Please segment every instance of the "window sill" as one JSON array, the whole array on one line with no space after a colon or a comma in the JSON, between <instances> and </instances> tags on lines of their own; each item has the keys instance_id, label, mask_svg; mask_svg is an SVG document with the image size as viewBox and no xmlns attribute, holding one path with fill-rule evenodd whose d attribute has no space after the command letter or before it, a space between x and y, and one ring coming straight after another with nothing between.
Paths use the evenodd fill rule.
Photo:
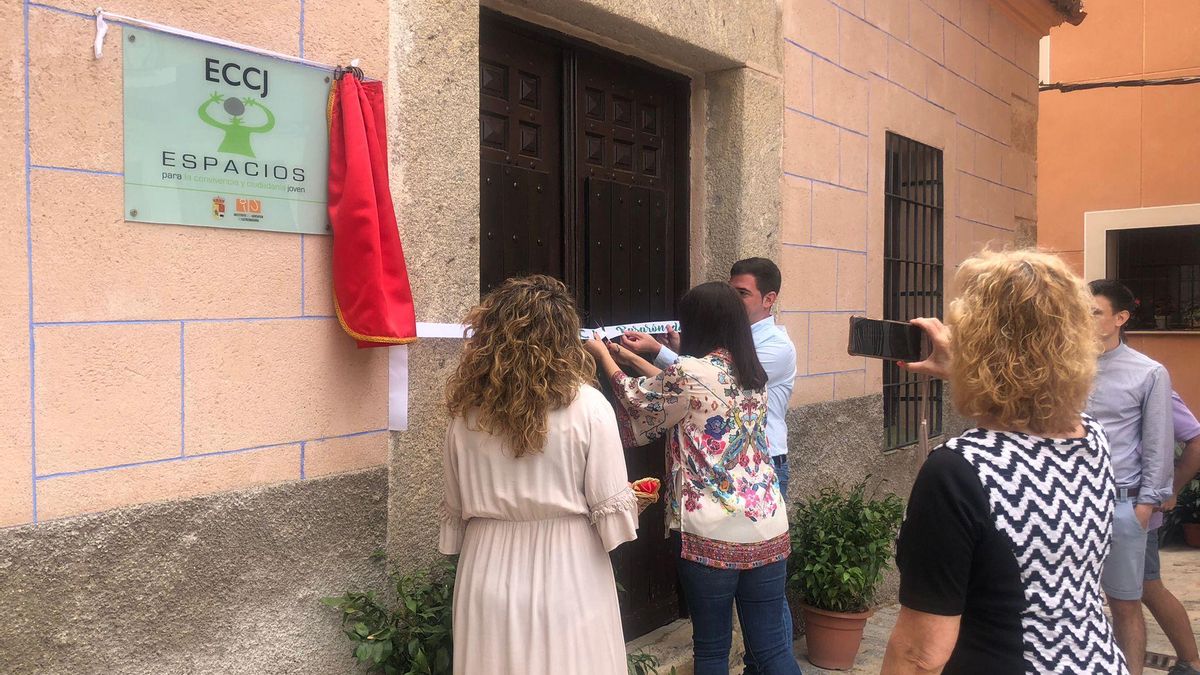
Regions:
<instances>
[{"instance_id":1,"label":"window sill","mask_svg":"<svg viewBox=\"0 0 1200 675\"><path fill-rule=\"evenodd\" d=\"M1200 329L1165 329L1161 330L1131 330L1126 332L1127 335L1143 336L1164 335L1200 335Z\"/></svg>"}]
</instances>

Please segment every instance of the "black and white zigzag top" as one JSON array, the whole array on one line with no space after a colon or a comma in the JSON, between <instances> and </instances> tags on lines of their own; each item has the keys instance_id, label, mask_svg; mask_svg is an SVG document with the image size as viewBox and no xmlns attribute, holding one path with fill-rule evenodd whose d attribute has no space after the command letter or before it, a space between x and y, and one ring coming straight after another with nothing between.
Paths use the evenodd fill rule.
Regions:
<instances>
[{"instance_id":1,"label":"black and white zigzag top","mask_svg":"<svg viewBox=\"0 0 1200 675\"><path fill-rule=\"evenodd\" d=\"M1103 611L1100 584L1101 569L1110 545L1115 492L1107 440L1097 421L1084 416L1085 438L1053 439L974 428L933 451L917 476L898 543L897 560L901 573L900 601L907 608L934 614L961 617L960 634L945 673L997 674L1018 673L1123 674L1128 672Z\"/></svg>"}]
</instances>

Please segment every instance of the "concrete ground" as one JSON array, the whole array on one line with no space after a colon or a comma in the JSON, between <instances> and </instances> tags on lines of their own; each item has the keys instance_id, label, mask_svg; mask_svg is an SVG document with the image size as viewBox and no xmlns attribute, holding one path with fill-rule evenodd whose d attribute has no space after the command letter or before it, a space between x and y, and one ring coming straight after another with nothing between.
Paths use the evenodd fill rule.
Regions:
<instances>
[{"instance_id":1,"label":"concrete ground","mask_svg":"<svg viewBox=\"0 0 1200 675\"><path fill-rule=\"evenodd\" d=\"M827 671L811 665L806 658L807 648L803 637L795 643L795 652L805 675L832 675L839 672L857 675L875 675L880 672L888 638L897 616L898 605L880 608L867 624L862 645L854 668L849 671ZM1162 578L1167 587L1181 600L1191 617L1194 630L1200 631L1200 550L1183 547L1172 547L1161 551ZM667 675L674 666L678 675L692 675L690 652L691 627L687 621L679 621L631 643L630 652L642 649L659 657L661 663L660 674ZM1147 612L1147 631L1148 651L1174 656L1174 651L1166 637ZM735 654L731 655L731 673L740 673L740 653L740 639L735 635Z\"/></svg>"},{"instance_id":2,"label":"concrete ground","mask_svg":"<svg viewBox=\"0 0 1200 675\"><path fill-rule=\"evenodd\" d=\"M1178 597L1189 614L1194 632L1200 632L1200 549L1178 546L1160 551L1160 557L1162 565L1161 577L1166 587ZM1161 629L1147 611L1147 651L1169 655L1173 660L1175 653Z\"/></svg>"}]
</instances>

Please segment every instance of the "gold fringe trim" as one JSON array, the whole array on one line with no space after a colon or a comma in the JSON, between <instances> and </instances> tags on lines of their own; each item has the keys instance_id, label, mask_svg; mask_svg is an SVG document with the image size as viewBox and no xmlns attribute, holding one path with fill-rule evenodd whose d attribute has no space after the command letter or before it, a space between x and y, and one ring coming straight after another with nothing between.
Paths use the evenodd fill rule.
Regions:
<instances>
[{"instance_id":1,"label":"gold fringe trim","mask_svg":"<svg viewBox=\"0 0 1200 675\"><path fill-rule=\"evenodd\" d=\"M336 297L336 292L335 290L334 297L335 312L339 323L342 329L349 335L357 340L382 344L390 344L399 345L408 344L418 341L417 337L402 338L378 336L369 336L359 333L351 328L345 320Z\"/></svg>"}]
</instances>

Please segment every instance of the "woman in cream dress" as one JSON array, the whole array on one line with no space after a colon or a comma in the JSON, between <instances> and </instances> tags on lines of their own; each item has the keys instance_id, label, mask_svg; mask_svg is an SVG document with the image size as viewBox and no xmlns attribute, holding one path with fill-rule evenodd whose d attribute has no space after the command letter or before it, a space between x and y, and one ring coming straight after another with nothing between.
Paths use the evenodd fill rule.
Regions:
<instances>
[{"instance_id":1,"label":"woman in cream dress","mask_svg":"<svg viewBox=\"0 0 1200 675\"><path fill-rule=\"evenodd\" d=\"M489 294L466 318L473 333L448 388L447 403L452 417L445 443L444 484L439 549L446 554L460 554L454 600L454 673L465 675L623 675L627 670L614 576L607 551L636 537L637 505L629 484L613 408L592 385L596 366L579 339L580 326L572 298L563 283L542 275L510 280Z\"/></svg>"}]
</instances>

